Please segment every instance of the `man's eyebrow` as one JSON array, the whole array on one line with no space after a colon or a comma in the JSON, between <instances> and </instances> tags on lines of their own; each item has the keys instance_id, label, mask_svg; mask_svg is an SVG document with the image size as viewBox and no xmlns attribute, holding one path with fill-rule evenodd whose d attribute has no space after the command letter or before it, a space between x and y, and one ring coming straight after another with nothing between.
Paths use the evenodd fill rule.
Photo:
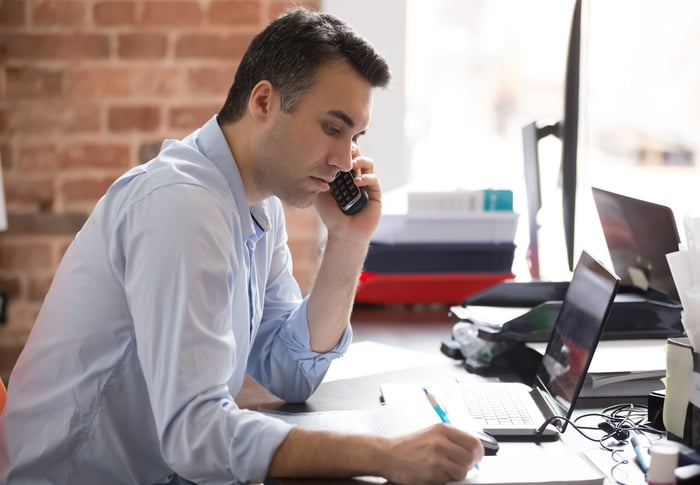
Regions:
<instances>
[{"instance_id":1,"label":"man's eyebrow","mask_svg":"<svg viewBox=\"0 0 700 485\"><path fill-rule=\"evenodd\" d=\"M351 128L353 128L355 125L354 121L345 113L341 111L337 110L333 110L328 112L331 115L337 118L338 118Z\"/></svg>"}]
</instances>

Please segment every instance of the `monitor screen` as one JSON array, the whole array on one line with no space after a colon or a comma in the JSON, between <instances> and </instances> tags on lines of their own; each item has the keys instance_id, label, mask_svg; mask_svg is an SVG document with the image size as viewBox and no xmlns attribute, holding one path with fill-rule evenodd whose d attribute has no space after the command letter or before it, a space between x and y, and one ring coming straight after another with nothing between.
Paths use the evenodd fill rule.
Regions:
<instances>
[{"instance_id":1,"label":"monitor screen","mask_svg":"<svg viewBox=\"0 0 700 485\"><path fill-rule=\"evenodd\" d=\"M614 297L619 286L619 278L607 269L597 260L584 251L581 256L569 285L537 374L537 378L564 410L571 410L582 386L588 369L610 311Z\"/></svg>"},{"instance_id":2,"label":"monitor screen","mask_svg":"<svg viewBox=\"0 0 700 485\"><path fill-rule=\"evenodd\" d=\"M592 193L614 269L622 279L623 284L638 287L644 290L651 289L664 293L672 300L679 301L678 293L665 255L678 250L680 239L673 212L670 208L666 206L593 187Z\"/></svg>"}]
</instances>

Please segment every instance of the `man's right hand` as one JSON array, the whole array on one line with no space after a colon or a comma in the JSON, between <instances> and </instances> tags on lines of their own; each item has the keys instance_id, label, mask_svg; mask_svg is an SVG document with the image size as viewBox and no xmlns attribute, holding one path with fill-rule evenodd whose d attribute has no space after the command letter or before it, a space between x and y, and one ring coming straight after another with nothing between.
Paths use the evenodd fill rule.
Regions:
<instances>
[{"instance_id":1,"label":"man's right hand","mask_svg":"<svg viewBox=\"0 0 700 485\"><path fill-rule=\"evenodd\" d=\"M392 482L405 485L441 484L450 481L463 480L467 474L484 456L484 449L478 437L449 425L443 424L438 424L426 429L409 435L390 439L389 444L385 450L387 467L385 477Z\"/></svg>"}]
</instances>

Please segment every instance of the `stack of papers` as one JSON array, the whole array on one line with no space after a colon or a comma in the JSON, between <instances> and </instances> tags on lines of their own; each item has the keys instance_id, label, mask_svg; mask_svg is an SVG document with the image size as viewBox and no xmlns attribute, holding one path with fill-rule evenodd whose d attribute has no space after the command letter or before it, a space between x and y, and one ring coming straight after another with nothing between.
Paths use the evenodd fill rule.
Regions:
<instances>
[{"instance_id":1,"label":"stack of papers","mask_svg":"<svg viewBox=\"0 0 700 485\"><path fill-rule=\"evenodd\" d=\"M666 374L666 364L665 339L641 339L637 340L604 340L599 342L589 369L587 377L579 397L622 397L647 396L652 391L663 389L664 385L662 379ZM546 344L529 344L542 354Z\"/></svg>"}]
</instances>

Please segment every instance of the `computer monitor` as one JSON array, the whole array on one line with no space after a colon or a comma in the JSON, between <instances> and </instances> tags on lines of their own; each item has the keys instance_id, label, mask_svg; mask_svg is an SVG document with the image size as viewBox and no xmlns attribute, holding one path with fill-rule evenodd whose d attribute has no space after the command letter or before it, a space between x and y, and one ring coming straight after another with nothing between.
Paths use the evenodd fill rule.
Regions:
<instances>
[{"instance_id":1,"label":"computer monitor","mask_svg":"<svg viewBox=\"0 0 700 485\"><path fill-rule=\"evenodd\" d=\"M573 271L576 202L579 101L580 55L581 45L581 20L582 0L576 0L571 24L566 65L564 107L563 119L555 124L538 127L536 122L532 122L523 128L523 140L525 175L528 211L529 235L528 257L530 264L530 271L532 279L540 279L540 262L537 215L542 206L538 144L541 139L551 135L558 137L562 143L560 176L562 197L563 224L568 267L569 271Z\"/></svg>"},{"instance_id":2,"label":"computer monitor","mask_svg":"<svg viewBox=\"0 0 700 485\"><path fill-rule=\"evenodd\" d=\"M639 287L644 290L651 289L663 293L672 301L679 302L679 296L665 255L679 250L680 237L672 209L663 205L623 195L592 186L592 194L615 271L621 278L624 285Z\"/></svg>"}]
</instances>

